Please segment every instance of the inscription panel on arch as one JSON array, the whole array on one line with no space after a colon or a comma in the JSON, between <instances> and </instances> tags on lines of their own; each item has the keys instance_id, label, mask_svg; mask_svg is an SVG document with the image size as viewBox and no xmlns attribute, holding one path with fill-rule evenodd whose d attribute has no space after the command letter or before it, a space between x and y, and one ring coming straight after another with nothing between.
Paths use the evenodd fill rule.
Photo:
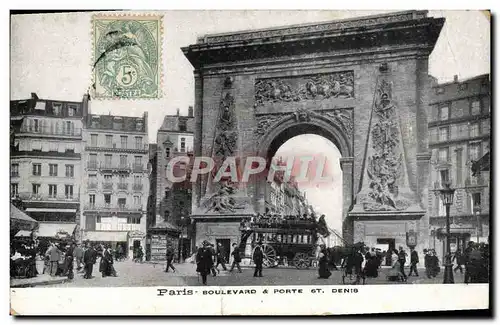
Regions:
<instances>
[{"instance_id":1,"label":"inscription panel on arch","mask_svg":"<svg viewBox=\"0 0 500 325\"><path fill-rule=\"evenodd\" d=\"M255 107L264 106L268 104L284 102L297 102L313 100L317 101L325 100L334 101L340 99L353 99L355 95L354 92L354 72L352 70L336 72L315 74L300 76L283 77L279 78L268 78L256 79L255 84Z\"/></svg>"}]
</instances>

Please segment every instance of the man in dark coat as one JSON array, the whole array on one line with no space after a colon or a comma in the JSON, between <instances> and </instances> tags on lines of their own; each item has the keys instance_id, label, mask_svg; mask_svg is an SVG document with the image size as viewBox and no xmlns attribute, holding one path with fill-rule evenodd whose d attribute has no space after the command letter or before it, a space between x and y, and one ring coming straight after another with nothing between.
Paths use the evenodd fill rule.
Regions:
<instances>
[{"instance_id":1,"label":"man in dark coat","mask_svg":"<svg viewBox=\"0 0 500 325\"><path fill-rule=\"evenodd\" d=\"M217 245L217 257L216 268L218 272L220 272L218 269L219 264L222 265L223 270L226 271L227 271L227 269L225 263L225 258L226 254L224 248L220 242Z\"/></svg>"},{"instance_id":2,"label":"man in dark coat","mask_svg":"<svg viewBox=\"0 0 500 325\"><path fill-rule=\"evenodd\" d=\"M165 272L169 272L169 269L170 267L175 274L176 269L173 265L174 251L171 244L169 243L167 247L166 256L167 264Z\"/></svg>"},{"instance_id":3,"label":"man in dark coat","mask_svg":"<svg viewBox=\"0 0 500 325\"><path fill-rule=\"evenodd\" d=\"M197 269L196 271L200 273L202 277L202 281L205 286L207 283L207 275L209 274L213 264L213 257L211 253L210 249L208 249L208 242L204 241L202 247L199 248L196 257L197 265Z\"/></svg>"},{"instance_id":4,"label":"man in dark coat","mask_svg":"<svg viewBox=\"0 0 500 325\"><path fill-rule=\"evenodd\" d=\"M97 253L93 246L89 246L87 250L85 251L84 256L85 273L84 278L88 279L92 279L93 266L96 262L97 258Z\"/></svg>"},{"instance_id":5,"label":"man in dark coat","mask_svg":"<svg viewBox=\"0 0 500 325\"><path fill-rule=\"evenodd\" d=\"M424 249L423 252L425 256L424 257L424 264L426 271L426 275L429 279L433 277L432 264L431 252L426 249Z\"/></svg>"},{"instance_id":6,"label":"man in dark coat","mask_svg":"<svg viewBox=\"0 0 500 325\"><path fill-rule=\"evenodd\" d=\"M466 264L465 263L464 253L463 255L460 249L457 249L457 250L453 257L453 260L456 260L457 264L458 265L454 268L454 272L457 272L455 271L460 270L461 274L463 274L463 270L462 265Z\"/></svg>"},{"instance_id":7,"label":"man in dark coat","mask_svg":"<svg viewBox=\"0 0 500 325\"><path fill-rule=\"evenodd\" d=\"M399 247L398 260L400 264L400 271L403 276L405 281L407 280L407 275L406 275L404 270L404 266L406 262L406 252L404 251L402 246Z\"/></svg>"},{"instance_id":8,"label":"man in dark coat","mask_svg":"<svg viewBox=\"0 0 500 325\"><path fill-rule=\"evenodd\" d=\"M240 265L241 260L240 251L240 250L236 243L233 243L233 251L231 254L233 257L233 262L229 272L232 272L235 266L238 268L239 273L242 273Z\"/></svg>"},{"instance_id":9,"label":"man in dark coat","mask_svg":"<svg viewBox=\"0 0 500 325\"><path fill-rule=\"evenodd\" d=\"M255 247L253 255L253 260L255 264L254 277L262 277L263 259L263 254L261 246L261 243L260 243Z\"/></svg>"},{"instance_id":10,"label":"man in dark coat","mask_svg":"<svg viewBox=\"0 0 500 325\"><path fill-rule=\"evenodd\" d=\"M69 280L74 278L74 264L73 266L74 258L74 254L75 244L73 243L67 248L65 256L65 269Z\"/></svg>"},{"instance_id":11,"label":"man in dark coat","mask_svg":"<svg viewBox=\"0 0 500 325\"><path fill-rule=\"evenodd\" d=\"M418 254L415 250L413 246L409 249L411 250L410 259L410 270L408 276L412 276L413 271L418 278L419 274L418 276L417 264L419 263L419 259Z\"/></svg>"}]
</instances>

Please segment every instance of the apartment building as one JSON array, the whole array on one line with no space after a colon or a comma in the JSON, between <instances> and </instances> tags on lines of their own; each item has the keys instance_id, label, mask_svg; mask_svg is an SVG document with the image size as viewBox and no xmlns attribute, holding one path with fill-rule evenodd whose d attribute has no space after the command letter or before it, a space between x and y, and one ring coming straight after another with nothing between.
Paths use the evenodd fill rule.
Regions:
<instances>
[{"instance_id":1,"label":"apartment building","mask_svg":"<svg viewBox=\"0 0 500 325\"><path fill-rule=\"evenodd\" d=\"M479 161L482 156L489 156L491 135L490 90L490 77L488 74L461 81L456 76L453 82L437 85L432 88L428 129L429 133L429 146L432 151L431 166L431 183L428 200L430 232L430 247L435 248L439 255L443 256L445 241L445 234L446 210L439 197L434 194L436 189L441 188L443 181L451 181L452 187L456 189L454 202L450 209L451 223L451 246L453 251L458 248L463 249L468 241L486 242L490 233L489 226L490 213L489 208L490 183L489 168L479 172L474 172L472 167Z\"/></svg>"},{"instance_id":2,"label":"apartment building","mask_svg":"<svg viewBox=\"0 0 500 325\"><path fill-rule=\"evenodd\" d=\"M193 156L193 137L194 123L193 108L189 107L187 116L180 115L178 109L176 115L166 115L157 134L156 154L154 158L156 163L155 174L155 186L156 184L154 212L150 214L155 216L148 231L148 235L151 240L151 260L164 260L168 242L173 247L177 254L177 258L181 259L188 256L194 247L194 228L190 218L191 212L191 184L189 180L190 164L175 164L174 175L187 174L187 181L179 183L172 183L167 177L169 161L177 156Z\"/></svg>"},{"instance_id":3,"label":"apartment building","mask_svg":"<svg viewBox=\"0 0 500 325\"><path fill-rule=\"evenodd\" d=\"M146 111L142 117L137 117L89 114L85 121L86 127L83 133L84 152L82 157L83 169L81 205L82 214L81 219L82 239L86 241L108 243L114 248L118 245L122 246L128 257L132 259L134 250L140 246L145 253L146 243L147 205L149 193L149 176L148 163L149 159L148 136L148 116Z\"/></svg>"},{"instance_id":4,"label":"apartment building","mask_svg":"<svg viewBox=\"0 0 500 325\"><path fill-rule=\"evenodd\" d=\"M11 197L22 201L26 213L39 222L37 233L38 238L59 239L75 236L79 240L79 196L81 189L81 174L82 134L83 118L88 112L88 96L84 96L80 102L40 99L34 92L29 99L11 101L10 106L11 123L10 170L10 187Z\"/></svg>"}]
</instances>

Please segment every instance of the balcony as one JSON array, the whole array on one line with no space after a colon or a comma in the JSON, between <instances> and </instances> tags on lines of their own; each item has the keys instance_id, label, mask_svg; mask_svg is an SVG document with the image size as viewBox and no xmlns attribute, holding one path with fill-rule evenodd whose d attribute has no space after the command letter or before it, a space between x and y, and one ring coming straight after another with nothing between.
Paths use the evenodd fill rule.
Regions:
<instances>
[{"instance_id":1,"label":"balcony","mask_svg":"<svg viewBox=\"0 0 500 325\"><path fill-rule=\"evenodd\" d=\"M465 181L465 186L468 187L473 187L486 186L488 185L483 176L481 175L477 175L479 176L468 177Z\"/></svg>"},{"instance_id":2,"label":"balcony","mask_svg":"<svg viewBox=\"0 0 500 325\"><path fill-rule=\"evenodd\" d=\"M79 198L78 194L68 195L63 194L55 195L45 194L23 193L19 193L19 198L23 200L30 201L52 201L73 202L79 202Z\"/></svg>"},{"instance_id":3,"label":"balcony","mask_svg":"<svg viewBox=\"0 0 500 325\"><path fill-rule=\"evenodd\" d=\"M82 137L82 129L78 128L64 129L52 127L39 127L41 126L36 127L33 125L23 125L20 130L20 133L33 133L43 135L63 136L78 137Z\"/></svg>"},{"instance_id":4,"label":"balcony","mask_svg":"<svg viewBox=\"0 0 500 325\"><path fill-rule=\"evenodd\" d=\"M141 229L141 225L139 224L115 223L117 224L107 223L96 223L96 231L140 231Z\"/></svg>"},{"instance_id":5,"label":"balcony","mask_svg":"<svg viewBox=\"0 0 500 325\"><path fill-rule=\"evenodd\" d=\"M99 204L86 204L84 207L85 210L108 211L111 212L142 212L142 206L138 205L134 205L118 204L114 205L107 203L106 203L98 205Z\"/></svg>"},{"instance_id":6,"label":"balcony","mask_svg":"<svg viewBox=\"0 0 500 325\"><path fill-rule=\"evenodd\" d=\"M133 190L136 191L142 191L143 189L143 184L133 184Z\"/></svg>"},{"instance_id":7,"label":"balcony","mask_svg":"<svg viewBox=\"0 0 500 325\"><path fill-rule=\"evenodd\" d=\"M111 172L130 172L131 170L131 168L129 164L120 164L104 163L106 162L99 164L99 170Z\"/></svg>"},{"instance_id":8,"label":"balcony","mask_svg":"<svg viewBox=\"0 0 500 325\"><path fill-rule=\"evenodd\" d=\"M106 190L113 190L113 183L103 183L103 189Z\"/></svg>"},{"instance_id":9,"label":"balcony","mask_svg":"<svg viewBox=\"0 0 500 325\"><path fill-rule=\"evenodd\" d=\"M97 189L98 185L96 182L91 182L87 184L87 188L90 189Z\"/></svg>"},{"instance_id":10,"label":"balcony","mask_svg":"<svg viewBox=\"0 0 500 325\"><path fill-rule=\"evenodd\" d=\"M143 172L145 170L143 165L141 164L133 164L133 172Z\"/></svg>"},{"instance_id":11,"label":"balcony","mask_svg":"<svg viewBox=\"0 0 500 325\"><path fill-rule=\"evenodd\" d=\"M118 186L117 186L119 190L128 190L128 184L126 183L118 183Z\"/></svg>"}]
</instances>

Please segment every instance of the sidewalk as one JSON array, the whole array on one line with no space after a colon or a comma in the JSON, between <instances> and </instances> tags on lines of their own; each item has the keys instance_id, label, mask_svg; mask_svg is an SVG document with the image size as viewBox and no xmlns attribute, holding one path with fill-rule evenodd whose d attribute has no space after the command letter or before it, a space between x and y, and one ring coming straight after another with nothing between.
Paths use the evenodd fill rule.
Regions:
<instances>
[{"instance_id":1,"label":"sidewalk","mask_svg":"<svg viewBox=\"0 0 500 325\"><path fill-rule=\"evenodd\" d=\"M35 286L47 285L58 284L63 283L70 280L66 277L52 277L46 274L42 274L32 278L10 279L10 287L13 288L34 287Z\"/></svg>"}]
</instances>

